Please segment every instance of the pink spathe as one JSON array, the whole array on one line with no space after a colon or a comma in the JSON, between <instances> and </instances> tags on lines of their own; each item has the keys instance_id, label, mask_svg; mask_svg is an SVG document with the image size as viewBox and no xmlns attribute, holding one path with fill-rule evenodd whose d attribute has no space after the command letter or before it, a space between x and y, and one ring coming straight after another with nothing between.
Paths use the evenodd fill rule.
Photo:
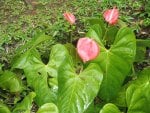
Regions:
<instances>
[{"instance_id":1,"label":"pink spathe","mask_svg":"<svg viewBox=\"0 0 150 113\"><path fill-rule=\"evenodd\" d=\"M86 62L94 59L99 55L100 49L98 45L94 40L87 37L83 37L85 38L81 38L78 40L77 47L77 51L80 57L83 61L84 62Z\"/></svg>"},{"instance_id":2,"label":"pink spathe","mask_svg":"<svg viewBox=\"0 0 150 113\"><path fill-rule=\"evenodd\" d=\"M103 16L105 20L106 21L111 25L113 25L117 23L119 15L119 12L117 8L116 10L115 6L113 9L106 10L103 15Z\"/></svg>"},{"instance_id":3,"label":"pink spathe","mask_svg":"<svg viewBox=\"0 0 150 113\"><path fill-rule=\"evenodd\" d=\"M64 18L72 25L73 24L75 24L76 19L74 15L72 13L68 12L67 12L63 14Z\"/></svg>"}]
</instances>

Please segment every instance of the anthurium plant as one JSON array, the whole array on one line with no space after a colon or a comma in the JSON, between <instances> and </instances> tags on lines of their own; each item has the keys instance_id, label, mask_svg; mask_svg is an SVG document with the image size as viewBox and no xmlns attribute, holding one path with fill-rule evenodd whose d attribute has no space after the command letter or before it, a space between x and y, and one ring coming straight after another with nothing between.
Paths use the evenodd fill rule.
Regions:
<instances>
[{"instance_id":1,"label":"anthurium plant","mask_svg":"<svg viewBox=\"0 0 150 113\"><path fill-rule=\"evenodd\" d=\"M10 93L15 96L12 104L8 104L6 99L8 95L1 95L3 98L0 103L0 113L28 113L32 112L43 113L150 113L150 67L147 67L137 74L134 69L134 63L136 59L136 39L132 29L124 25L120 24L119 15L119 9L115 8L104 11L103 17L96 17L88 18L86 22L91 26L85 36L78 39L76 44L72 43L60 44L54 44L49 50L48 62L43 62L43 58L37 47L41 42L53 40L52 38L43 33L39 33L30 41L16 51L16 54L12 60L11 67L10 69L4 70L2 65L0 65L0 89L7 94ZM70 12L63 13L66 24L74 25L77 18Z\"/></svg>"}]
</instances>

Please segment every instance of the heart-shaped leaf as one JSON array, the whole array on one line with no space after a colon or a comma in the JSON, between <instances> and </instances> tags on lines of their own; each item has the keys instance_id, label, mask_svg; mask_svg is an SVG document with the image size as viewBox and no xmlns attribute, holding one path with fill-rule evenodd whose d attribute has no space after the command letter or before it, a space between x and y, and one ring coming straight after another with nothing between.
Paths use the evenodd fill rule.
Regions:
<instances>
[{"instance_id":1,"label":"heart-shaped leaf","mask_svg":"<svg viewBox=\"0 0 150 113\"><path fill-rule=\"evenodd\" d=\"M136 43L135 36L132 30L127 27L121 28L118 32L113 43L110 48L111 49L106 49L103 43L101 34L100 33L100 26L98 25L94 25L89 31L87 34L87 36L92 38L96 40L99 43L101 51L99 56L94 62L98 63L102 69L103 73L104 73L104 77L100 91L100 95L99 96L108 101L115 97L119 90L125 78L129 72L131 68L135 56L136 50Z\"/></svg>"},{"instance_id":2,"label":"heart-shaped leaf","mask_svg":"<svg viewBox=\"0 0 150 113\"><path fill-rule=\"evenodd\" d=\"M132 85L129 86L126 92L126 97L128 109L128 113L149 113L150 111L150 95L149 97L150 93L150 68L148 68L146 69L140 73L139 78L135 81L134 81Z\"/></svg>"},{"instance_id":3,"label":"heart-shaped leaf","mask_svg":"<svg viewBox=\"0 0 150 113\"><path fill-rule=\"evenodd\" d=\"M100 113L121 113L117 106L116 106L113 104L109 103L107 104L101 109Z\"/></svg>"},{"instance_id":4,"label":"heart-shaped leaf","mask_svg":"<svg viewBox=\"0 0 150 113\"><path fill-rule=\"evenodd\" d=\"M37 113L59 113L58 109L56 105L52 103L47 103L43 105L38 109Z\"/></svg>"},{"instance_id":5,"label":"heart-shaped leaf","mask_svg":"<svg viewBox=\"0 0 150 113\"><path fill-rule=\"evenodd\" d=\"M5 73L4 71L0 77L0 82L1 80L0 85L0 87L4 89L9 90L11 92L21 92L23 89L23 85L21 81L13 72L9 71L5 71Z\"/></svg>"},{"instance_id":6,"label":"heart-shaped leaf","mask_svg":"<svg viewBox=\"0 0 150 113\"><path fill-rule=\"evenodd\" d=\"M70 56L66 56L66 58L60 67L58 73L58 95L58 106L60 113L83 113L88 107L96 96L99 90L103 75L98 65L94 64L90 64L84 71L79 73L80 74L76 74L76 72L73 66L73 62L71 60Z\"/></svg>"},{"instance_id":7,"label":"heart-shaped leaf","mask_svg":"<svg viewBox=\"0 0 150 113\"><path fill-rule=\"evenodd\" d=\"M35 100L38 105L42 105L46 103L54 102L56 100L57 96L56 93L57 93L56 89L55 92L53 87L57 87L53 85L49 87L49 85L48 80L52 79L56 79L57 81L57 70L58 68L61 64L63 60L68 52L66 48L62 45L58 44L52 47L48 64L44 64L41 59L39 54L34 48L32 51L32 49L23 54L14 64L13 68L19 68L24 69L25 75L27 78L27 82L29 86L33 88L36 94L36 96ZM48 78L49 77L51 78Z\"/></svg>"}]
</instances>

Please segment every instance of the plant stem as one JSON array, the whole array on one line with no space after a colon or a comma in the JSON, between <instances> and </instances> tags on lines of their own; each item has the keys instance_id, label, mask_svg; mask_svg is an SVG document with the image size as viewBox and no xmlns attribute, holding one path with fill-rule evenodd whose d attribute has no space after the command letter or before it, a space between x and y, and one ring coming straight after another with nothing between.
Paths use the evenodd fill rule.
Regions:
<instances>
[{"instance_id":1,"label":"plant stem","mask_svg":"<svg viewBox=\"0 0 150 113\"><path fill-rule=\"evenodd\" d=\"M70 43L72 43L72 25L70 25L69 28L70 29L69 33Z\"/></svg>"},{"instance_id":2,"label":"plant stem","mask_svg":"<svg viewBox=\"0 0 150 113\"><path fill-rule=\"evenodd\" d=\"M135 76L135 72L134 65L132 65L132 71L134 76Z\"/></svg>"},{"instance_id":3,"label":"plant stem","mask_svg":"<svg viewBox=\"0 0 150 113\"><path fill-rule=\"evenodd\" d=\"M106 36L108 31L108 24L107 24L105 33L103 37L103 41L105 43L104 41L108 39L107 38Z\"/></svg>"}]
</instances>

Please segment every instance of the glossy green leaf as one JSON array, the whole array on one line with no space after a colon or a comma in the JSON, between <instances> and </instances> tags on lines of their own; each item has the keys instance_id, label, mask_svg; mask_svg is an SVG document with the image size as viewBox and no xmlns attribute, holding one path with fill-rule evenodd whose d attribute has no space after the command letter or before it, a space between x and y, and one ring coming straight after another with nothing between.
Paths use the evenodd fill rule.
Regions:
<instances>
[{"instance_id":1,"label":"glossy green leaf","mask_svg":"<svg viewBox=\"0 0 150 113\"><path fill-rule=\"evenodd\" d=\"M126 94L128 109L128 113L149 113L150 109L150 103L149 105L150 101L150 96L149 98L150 90L150 83L147 83L143 84L143 85L139 87L135 85L131 85L127 90L127 96Z\"/></svg>"},{"instance_id":2,"label":"glossy green leaf","mask_svg":"<svg viewBox=\"0 0 150 113\"><path fill-rule=\"evenodd\" d=\"M40 56L38 52L36 52L38 51L34 49L32 50L33 49L29 50L23 54L22 55L18 55L14 58L12 62L13 62L12 65L12 69L16 68L21 69L25 69L25 68L30 66L31 65L31 61L35 56L35 58L40 60Z\"/></svg>"},{"instance_id":3,"label":"glossy green leaf","mask_svg":"<svg viewBox=\"0 0 150 113\"><path fill-rule=\"evenodd\" d=\"M100 100L100 98L96 97L93 101L89 106L87 109L84 113L99 113L99 112L106 103Z\"/></svg>"},{"instance_id":4,"label":"glossy green leaf","mask_svg":"<svg viewBox=\"0 0 150 113\"><path fill-rule=\"evenodd\" d=\"M23 102L18 103L14 109L13 108L13 113L30 113L30 109L32 108L32 104L33 100L36 95L34 92L30 92L22 101Z\"/></svg>"},{"instance_id":5,"label":"glossy green leaf","mask_svg":"<svg viewBox=\"0 0 150 113\"><path fill-rule=\"evenodd\" d=\"M48 81L49 87L51 87L51 91L55 93L59 92L58 91L58 82L57 78L49 78Z\"/></svg>"},{"instance_id":6,"label":"glossy green leaf","mask_svg":"<svg viewBox=\"0 0 150 113\"><path fill-rule=\"evenodd\" d=\"M58 44L52 47L48 64L44 64L41 59L39 54L36 50L32 50L28 51L24 54L15 62L13 67L18 68L24 69L25 73L25 75L27 78L27 82L29 86L33 88L36 94L36 96L35 100L38 105L42 105L46 103L55 102L55 101L57 97L56 92L57 94L57 90L54 90L56 86L49 87L48 79L49 76L51 80L52 79L56 79L57 81L57 70L58 68L61 64L63 60L68 52L66 48L62 45Z\"/></svg>"},{"instance_id":7,"label":"glossy green leaf","mask_svg":"<svg viewBox=\"0 0 150 113\"><path fill-rule=\"evenodd\" d=\"M101 109L100 113L121 113L117 106L113 104L109 103L107 104Z\"/></svg>"},{"instance_id":8,"label":"glossy green leaf","mask_svg":"<svg viewBox=\"0 0 150 113\"><path fill-rule=\"evenodd\" d=\"M104 35L106 30L104 22L101 18L97 18L93 17L94 18L87 18L87 22L91 25L89 26L92 26L96 24L100 26L101 26L102 35Z\"/></svg>"},{"instance_id":9,"label":"glossy green leaf","mask_svg":"<svg viewBox=\"0 0 150 113\"><path fill-rule=\"evenodd\" d=\"M47 65L43 64L40 60L36 59L33 59L32 65L33 63L33 68L29 68L25 69L25 70L28 80L27 80L30 85L31 86L33 87L37 95L35 99L35 100L39 106L45 103L51 102L55 102L55 101L57 97L57 88L55 91L56 86L49 88L48 83L48 78L49 76L52 81L53 77L55 79L57 79L57 70L63 60L68 52L64 46L59 44L54 46L53 46L51 51L50 58L50 59Z\"/></svg>"},{"instance_id":10,"label":"glossy green leaf","mask_svg":"<svg viewBox=\"0 0 150 113\"><path fill-rule=\"evenodd\" d=\"M150 93L150 68L148 68L146 69L140 73L139 78L138 77L136 81L135 79L135 83L134 81L133 84L129 86L126 92L126 98L128 109L128 113L149 113L150 111L150 95L149 97Z\"/></svg>"},{"instance_id":11,"label":"glossy green leaf","mask_svg":"<svg viewBox=\"0 0 150 113\"><path fill-rule=\"evenodd\" d=\"M48 76L44 74L39 74L41 73L36 71L30 72L33 71L28 69L24 71L26 72L25 73L27 78L27 82L29 86L33 88L36 94L35 101L38 106L40 106L48 102L54 102L56 99L56 95L54 91L53 93L53 89L49 88L48 83Z\"/></svg>"},{"instance_id":12,"label":"glossy green leaf","mask_svg":"<svg viewBox=\"0 0 150 113\"><path fill-rule=\"evenodd\" d=\"M123 28L122 28L118 31L114 41L110 48L111 49L106 49L102 41L102 37L100 33L100 29L98 25L94 25L89 31L86 35L94 39L99 43L100 47L100 53L96 60L92 61L98 63L100 67L101 67L104 74L104 77L100 91L99 96L108 101L115 97L119 90L125 78L129 72L133 63L136 51L136 43L135 36L132 30L127 27Z\"/></svg>"},{"instance_id":13,"label":"glossy green leaf","mask_svg":"<svg viewBox=\"0 0 150 113\"><path fill-rule=\"evenodd\" d=\"M84 71L79 73L80 74L76 74L76 72L73 66L73 63L68 55L66 58L61 66L60 65L58 76L58 87L59 85L58 94L58 106L60 113L83 113L88 107L92 102L96 96L99 90L103 75L98 65L94 64L94 63L89 65Z\"/></svg>"},{"instance_id":14,"label":"glossy green leaf","mask_svg":"<svg viewBox=\"0 0 150 113\"><path fill-rule=\"evenodd\" d=\"M70 55L71 57L72 55L72 58L74 66L76 66L80 63L82 62L79 56L76 51L76 49L72 44L68 43L66 44L65 45L65 46L67 49Z\"/></svg>"},{"instance_id":15,"label":"glossy green leaf","mask_svg":"<svg viewBox=\"0 0 150 113\"><path fill-rule=\"evenodd\" d=\"M95 110L94 102L92 102L89 106L84 113L92 113L90 112L96 113L94 112Z\"/></svg>"},{"instance_id":16,"label":"glossy green leaf","mask_svg":"<svg viewBox=\"0 0 150 113\"><path fill-rule=\"evenodd\" d=\"M96 24L97 25L93 25L87 34L87 36L91 38L96 40L100 45L104 47L103 40L102 42L103 37L102 33L102 29L100 25Z\"/></svg>"},{"instance_id":17,"label":"glossy green leaf","mask_svg":"<svg viewBox=\"0 0 150 113\"><path fill-rule=\"evenodd\" d=\"M97 103L97 98L95 98L93 102L92 102L84 113L99 113L100 109L102 109L103 106L102 103ZM103 104L104 104L104 103L103 102Z\"/></svg>"},{"instance_id":18,"label":"glossy green leaf","mask_svg":"<svg viewBox=\"0 0 150 113\"><path fill-rule=\"evenodd\" d=\"M117 33L118 32L118 28L116 26L113 26L109 27L106 34L103 38L105 38L107 40L109 45L112 44L113 44L114 41ZM107 37L105 37L105 36L106 36Z\"/></svg>"},{"instance_id":19,"label":"glossy green leaf","mask_svg":"<svg viewBox=\"0 0 150 113\"><path fill-rule=\"evenodd\" d=\"M0 113L11 113L8 107L0 102Z\"/></svg>"},{"instance_id":20,"label":"glossy green leaf","mask_svg":"<svg viewBox=\"0 0 150 113\"><path fill-rule=\"evenodd\" d=\"M37 113L59 113L58 109L56 105L52 103L47 103L43 105L38 109Z\"/></svg>"},{"instance_id":21,"label":"glossy green leaf","mask_svg":"<svg viewBox=\"0 0 150 113\"><path fill-rule=\"evenodd\" d=\"M5 71L5 73L4 71L0 77L0 82L1 80L0 85L0 87L3 89L9 90L11 92L21 92L23 89L22 81L12 72L10 71Z\"/></svg>"}]
</instances>

